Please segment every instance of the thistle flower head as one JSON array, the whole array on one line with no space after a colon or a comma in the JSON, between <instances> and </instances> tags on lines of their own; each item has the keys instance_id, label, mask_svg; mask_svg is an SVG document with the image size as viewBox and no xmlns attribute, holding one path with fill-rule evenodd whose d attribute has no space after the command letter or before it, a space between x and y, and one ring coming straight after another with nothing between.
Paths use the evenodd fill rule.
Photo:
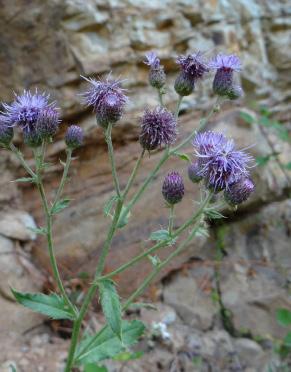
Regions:
<instances>
[{"instance_id":1,"label":"thistle flower head","mask_svg":"<svg viewBox=\"0 0 291 372\"><path fill-rule=\"evenodd\" d=\"M225 189L227 190L234 183L238 181L243 177L248 175L248 169L252 160L252 157L242 150L236 150L234 140L226 138L223 134L210 131L202 133L198 133L194 139L193 143L195 150L195 154L198 158L198 162L200 169L198 175L202 176L205 180L207 187L217 192Z\"/></svg>"},{"instance_id":2,"label":"thistle flower head","mask_svg":"<svg viewBox=\"0 0 291 372\"><path fill-rule=\"evenodd\" d=\"M48 107L43 110L39 113L37 121L35 125L35 131L37 131L43 140L44 139L48 139L55 135L58 129L60 121L59 116L59 114L57 110L51 107Z\"/></svg>"},{"instance_id":3,"label":"thistle flower head","mask_svg":"<svg viewBox=\"0 0 291 372\"><path fill-rule=\"evenodd\" d=\"M106 123L115 123L121 118L125 105L128 100L127 96L124 94L125 89L121 88L121 81L112 79L109 75L105 80L97 80L90 78L89 79L85 78L91 85L90 89L83 94L85 101L88 106L92 106L95 112L96 112L97 120L99 119L102 124L101 126L106 126Z\"/></svg>"},{"instance_id":4,"label":"thistle flower head","mask_svg":"<svg viewBox=\"0 0 291 372\"><path fill-rule=\"evenodd\" d=\"M181 201L184 195L184 185L183 180L181 176L178 172L173 171L166 176L163 183L162 189L162 193L164 198L168 204L173 205Z\"/></svg>"},{"instance_id":5,"label":"thistle flower head","mask_svg":"<svg viewBox=\"0 0 291 372\"><path fill-rule=\"evenodd\" d=\"M195 53L187 55L188 56L182 55L178 56L177 60L176 61L178 65L180 65L182 72L183 72L188 75L188 77L194 80L195 81L200 78L202 78L205 73L209 71L208 65L207 64L202 57L202 53L199 52L195 54Z\"/></svg>"},{"instance_id":6,"label":"thistle flower head","mask_svg":"<svg viewBox=\"0 0 291 372\"><path fill-rule=\"evenodd\" d=\"M141 144L143 148L149 151L158 148L159 146L172 144L176 140L177 132L177 122L173 114L165 108L159 106L152 110L146 109L140 121L141 125L141 131L139 139Z\"/></svg>"},{"instance_id":7,"label":"thistle flower head","mask_svg":"<svg viewBox=\"0 0 291 372\"><path fill-rule=\"evenodd\" d=\"M76 125L71 125L67 130L66 134L65 139L66 144L69 148L74 149L81 146L82 145L84 136L82 128Z\"/></svg>"},{"instance_id":8,"label":"thistle flower head","mask_svg":"<svg viewBox=\"0 0 291 372\"><path fill-rule=\"evenodd\" d=\"M22 95L15 94L15 100L10 104L3 104L5 110L4 114L6 118L7 123L12 126L18 125L22 129L28 131L33 129L37 121L39 114L44 110L50 108L53 110L55 109L55 102L49 103L49 95L45 93L40 94L36 89L34 94L29 91L24 91Z\"/></svg>"},{"instance_id":9,"label":"thistle flower head","mask_svg":"<svg viewBox=\"0 0 291 372\"><path fill-rule=\"evenodd\" d=\"M154 69L158 69L160 66L160 59L158 58L156 53L152 51L146 53L145 58L146 56L146 60L143 62L147 65Z\"/></svg>"},{"instance_id":10,"label":"thistle flower head","mask_svg":"<svg viewBox=\"0 0 291 372\"><path fill-rule=\"evenodd\" d=\"M235 55L227 55L219 54L213 58L209 65L210 68L213 69L219 70L219 69L235 71L240 71L241 69L241 62L239 58Z\"/></svg>"},{"instance_id":11,"label":"thistle flower head","mask_svg":"<svg viewBox=\"0 0 291 372\"><path fill-rule=\"evenodd\" d=\"M225 200L231 205L234 206L240 204L248 199L250 195L254 192L255 188L255 186L252 180L248 177L243 177L237 182L233 184L226 190L225 189L224 196Z\"/></svg>"},{"instance_id":12,"label":"thistle flower head","mask_svg":"<svg viewBox=\"0 0 291 372\"><path fill-rule=\"evenodd\" d=\"M4 115L0 115L0 143L4 145L9 145L13 138L14 132L13 133L13 128L7 123L6 118Z\"/></svg>"},{"instance_id":13,"label":"thistle flower head","mask_svg":"<svg viewBox=\"0 0 291 372\"><path fill-rule=\"evenodd\" d=\"M243 97L244 93L242 88L238 85L232 85L232 87L228 90L227 95L227 97L231 100L235 100L240 98Z\"/></svg>"}]
</instances>

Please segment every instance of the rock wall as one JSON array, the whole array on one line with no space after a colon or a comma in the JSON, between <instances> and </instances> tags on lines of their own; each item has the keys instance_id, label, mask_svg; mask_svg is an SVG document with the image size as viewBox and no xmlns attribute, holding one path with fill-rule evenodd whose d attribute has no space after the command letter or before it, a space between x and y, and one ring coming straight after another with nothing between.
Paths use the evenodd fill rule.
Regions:
<instances>
[{"instance_id":1,"label":"rock wall","mask_svg":"<svg viewBox=\"0 0 291 372\"><path fill-rule=\"evenodd\" d=\"M86 0L0 0L0 69L1 101L10 101L14 91L19 92L24 88L38 87L49 91L61 106L63 121L62 128L56 142L49 149L50 160L56 162L65 155L62 135L68 123L78 123L85 129L85 145L76 153L77 157L70 173L71 181L64 192L74 198L71 206L58 216L54 229L57 254L70 286L70 279L80 272L93 273L109 222L102 216L103 204L114 192L102 133L96 126L93 114L82 105L80 94L86 85L80 75L96 76L110 73L123 77L131 99L125 116L114 132L114 144L117 150L117 167L124 187L140 149L138 142L138 116L143 107L157 104L157 97L147 83L147 68L142 62L146 51L153 49L157 51L168 73L168 92L165 104L174 109L176 96L171 86L178 68L174 62L176 54L202 50L209 56L218 51L238 52L243 62L244 68L241 74L241 83L247 95L242 105L249 106L252 101L267 103L275 114L288 125L290 97L290 50L287 46L291 39L290 3L286 0L274 1L159 0ZM272 235L264 234L271 226L267 223L260 225L258 237L251 226L266 213L271 223L277 213L283 213L285 223L290 217L290 203L284 202L290 190L290 178L274 160L264 168L254 170L258 189L252 200L227 220L226 226L232 221L225 251L231 253L226 259L233 268L222 276L223 301L230 307L242 305L242 313L249 311L248 306L255 306L252 291L261 293L263 304L269 291L277 291L283 279L273 280L273 274L260 269L254 284L245 277L250 264L236 264L236 259L242 255L245 260L262 259L273 263L275 257L290 269L291 264L289 255L290 228L286 226L282 234L279 226L272 226L280 238L271 243ZM31 217L41 226L43 219L37 193L30 185L21 186L8 182L23 173L16 159L1 150L0 237L6 241L1 245L16 255L19 249L32 255L35 263L45 272L49 269L45 242L21 231ZM160 193L162 176L167 170L179 168L185 175L185 164L174 158L166 164L161 175L156 178L149 192L134 210L131 224L116 236L106 270L111 269L143 249L150 231L166 224L167 216ZM278 142L272 134L267 135L240 121L237 105L228 105L209 125L232 135L242 146L257 144L251 150L255 156L270 153L269 140L281 153L280 158L286 162L291 147ZM196 92L184 101L180 125L181 136L196 127L201 113L205 113L214 100L211 91L211 77L197 87ZM175 269L192 256L208 261L213 253L211 242L200 240L193 243L190 250L174 264ZM149 269L149 265L145 262L124 277L117 278L123 294L131 292ZM193 208L191 200L197 198L198 190L187 182L186 187L188 195L177 212L176 224L180 224ZM48 194L53 195L60 176L61 166L57 165L45 175ZM146 159L134 186L136 190L161 154L156 154ZM253 327L252 319L240 319L239 312L234 320L238 327ZM7 283L6 264L1 253L1 283ZM235 300L229 287L233 282L241 295ZM276 305L285 302L286 292L280 290L276 295L280 297ZM264 332L268 327L268 316L263 324L258 326L258 332ZM10 234L11 222L20 220L20 225ZM15 270L11 268L12 282L19 284ZM274 309L267 306L270 317L274 315ZM206 319L206 329L212 320ZM214 226L212 235L217 234ZM0 301L6 304L4 296ZM276 243L277 250L271 246Z\"/></svg>"}]
</instances>

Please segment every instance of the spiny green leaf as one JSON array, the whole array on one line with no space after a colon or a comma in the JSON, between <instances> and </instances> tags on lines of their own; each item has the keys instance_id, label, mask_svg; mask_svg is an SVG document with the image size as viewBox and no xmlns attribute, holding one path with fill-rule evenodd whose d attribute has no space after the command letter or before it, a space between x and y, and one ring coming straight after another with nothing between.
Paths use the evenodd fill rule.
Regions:
<instances>
[{"instance_id":1,"label":"spiny green leaf","mask_svg":"<svg viewBox=\"0 0 291 372\"><path fill-rule=\"evenodd\" d=\"M103 365L101 366L91 363L90 364L86 364L84 367L84 372L108 372L108 369L104 366Z\"/></svg>"},{"instance_id":2,"label":"spiny green leaf","mask_svg":"<svg viewBox=\"0 0 291 372\"><path fill-rule=\"evenodd\" d=\"M121 211L119 221L118 219L117 227L121 229L121 228L125 227L128 223L129 219L131 215L131 212L129 211L127 211L127 207L125 206L123 206Z\"/></svg>"},{"instance_id":3,"label":"spiny green leaf","mask_svg":"<svg viewBox=\"0 0 291 372\"><path fill-rule=\"evenodd\" d=\"M200 237L207 237L207 238L209 237L209 233L208 231L205 227L201 226L197 229L197 230L195 234L195 236Z\"/></svg>"},{"instance_id":4,"label":"spiny green leaf","mask_svg":"<svg viewBox=\"0 0 291 372\"><path fill-rule=\"evenodd\" d=\"M28 227L29 230L37 234L42 235L46 235L47 233L47 229L44 227L35 228L31 227Z\"/></svg>"},{"instance_id":5,"label":"spiny green leaf","mask_svg":"<svg viewBox=\"0 0 291 372\"><path fill-rule=\"evenodd\" d=\"M240 113L240 117L246 122L250 124L253 124L255 122L255 118L251 115L248 113L244 111L241 111Z\"/></svg>"},{"instance_id":6,"label":"spiny green leaf","mask_svg":"<svg viewBox=\"0 0 291 372\"><path fill-rule=\"evenodd\" d=\"M212 219L216 219L227 218L224 216L218 211L213 208L207 208L204 212L207 217L207 218Z\"/></svg>"},{"instance_id":7,"label":"spiny green leaf","mask_svg":"<svg viewBox=\"0 0 291 372\"><path fill-rule=\"evenodd\" d=\"M278 323L282 326L290 326L291 324L291 311L285 308L279 308L281 309L277 309L276 314L276 319Z\"/></svg>"},{"instance_id":8,"label":"spiny green leaf","mask_svg":"<svg viewBox=\"0 0 291 372\"><path fill-rule=\"evenodd\" d=\"M65 199L62 199L58 201L57 202L52 208L51 211L52 214L56 214L59 213L69 205L71 199L67 198L63 198Z\"/></svg>"},{"instance_id":9,"label":"spiny green leaf","mask_svg":"<svg viewBox=\"0 0 291 372\"><path fill-rule=\"evenodd\" d=\"M178 157L182 160L184 160L188 162L192 162L191 161L190 157L185 153L175 152L172 154Z\"/></svg>"},{"instance_id":10,"label":"spiny green leaf","mask_svg":"<svg viewBox=\"0 0 291 372\"><path fill-rule=\"evenodd\" d=\"M152 232L149 239L155 241L160 241L167 240L171 238L170 234L168 230L163 229L161 230L157 230L159 231Z\"/></svg>"},{"instance_id":11,"label":"spiny green leaf","mask_svg":"<svg viewBox=\"0 0 291 372\"><path fill-rule=\"evenodd\" d=\"M109 215L114 204L117 200L118 199L117 195L112 195L109 199L105 204L103 210L104 215L107 217Z\"/></svg>"},{"instance_id":12,"label":"spiny green leaf","mask_svg":"<svg viewBox=\"0 0 291 372\"><path fill-rule=\"evenodd\" d=\"M54 319L69 319L74 320L75 316L71 309L69 309L65 302L63 298L55 293L49 294L51 295L47 295L40 293L23 293L19 292L12 288L11 290L14 296L17 301L24 306L29 308L36 312L46 315Z\"/></svg>"},{"instance_id":13,"label":"spiny green leaf","mask_svg":"<svg viewBox=\"0 0 291 372\"><path fill-rule=\"evenodd\" d=\"M157 267L161 262L160 258L158 256L154 256L148 255L148 258L151 262L154 267Z\"/></svg>"},{"instance_id":14,"label":"spiny green leaf","mask_svg":"<svg viewBox=\"0 0 291 372\"><path fill-rule=\"evenodd\" d=\"M156 306L150 303L143 303L135 302L137 303L132 303L129 307L129 309L134 310L144 308L152 310L158 310Z\"/></svg>"},{"instance_id":15,"label":"spiny green leaf","mask_svg":"<svg viewBox=\"0 0 291 372\"><path fill-rule=\"evenodd\" d=\"M11 182L27 183L36 183L36 177L23 177L12 181Z\"/></svg>"},{"instance_id":16,"label":"spiny green leaf","mask_svg":"<svg viewBox=\"0 0 291 372\"><path fill-rule=\"evenodd\" d=\"M106 359L111 358L123 351L127 347L132 345L137 342L144 332L145 328L144 324L142 322L135 320L131 321L122 321L122 343L120 340L113 332L111 328L108 325L95 335L87 338L82 341L78 348L75 361L80 364L94 363L99 362Z\"/></svg>"},{"instance_id":17,"label":"spiny green leaf","mask_svg":"<svg viewBox=\"0 0 291 372\"><path fill-rule=\"evenodd\" d=\"M129 352L123 352L113 357L114 360L121 361L135 360L140 358L142 357L144 353L142 351L138 351L133 353Z\"/></svg>"},{"instance_id":18,"label":"spiny green leaf","mask_svg":"<svg viewBox=\"0 0 291 372\"><path fill-rule=\"evenodd\" d=\"M111 280L106 279L99 282L98 283L100 294L101 303L103 312L107 321L113 332L117 335L119 339L122 339L121 328L121 306L119 298L114 282Z\"/></svg>"}]
</instances>

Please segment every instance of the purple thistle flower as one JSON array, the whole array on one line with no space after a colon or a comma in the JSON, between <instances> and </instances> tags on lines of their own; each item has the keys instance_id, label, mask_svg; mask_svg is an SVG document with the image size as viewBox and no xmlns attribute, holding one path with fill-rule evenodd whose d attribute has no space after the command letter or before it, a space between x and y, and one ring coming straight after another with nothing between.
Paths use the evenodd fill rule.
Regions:
<instances>
[{"instance_id":1,"label":"purple thistle flower","mask_svg":"<svg viewBox=\"0 0 291 372\"><path fill-rule=\"evenodd\" d=\"M85 101L88 106L92 106L96 114L97 122L101 127L106 128L110 122L111 123L114 124L120 119L123 113L125 104L128 100L127 96L124 93L125 89L120 87L121 81L112 79L108 76L105 80L97 80L90 78L83 78L91 84L91 86L89 90L83 94Z\"/></svg>"},{"instance_id":2,"label":"purple thistle flower","mask_svg":"<svg viewBox=\"0 0 291 372\"><path fill-rule=\"evenodd\" d=\"M223 134L210 131L202 133L198 133L193 142L195 153L198 158L198 163L201 170L197 173L205 179L207 188L211 189L218 192L224 189L228 190L231 185L249 174L248 169L253 158L242 150L236 150L235 147L234 141L226 138Z\"/></svg>"},{"instance_id":3,"label":"purple thistle flower","mask_svg":"<svg viewBox=\"0 0 291 372\"><path fill-rule=\"evenodd\" d=\"M84 135L82 128L76 125L71 125L67 130L66 134L65 139L66 144L69 148L74 149L82 145L83 141Z\"/></svg>"},{"instance_id":4,"label":"purple thistle flower","mask_svg":"<svg viewBox=\"0 0 291 372\"><path fill-rule=\"evenodd\" d=\"M140 121L141 123L141 132L139 138L141 146L148 151L153 150L163 145L168 145L172 144L176 140L177 132L177 122L173 114L165 108L159 106L152 110L146 109Z\"/></svg>"},{"instance_id":5,"label":"purple thistle flower","mask_svg":"<svg viewBox=\"0 0 291 372\"><path fill-rule=\"evenodd\" d=\"M200 173L201 169L201 168L199 165L198 161L195 161L195 162L189 165L188 168L188 176L190 180L194 183L196 183L200 182L203 178Z\"/></svg>"},{"instance_id":6,"label":"purple thistle flower","mask_svg":"<svg viewBox=\"0 0 291 372\"><path fill-rule=\"evenodd\" d=\"M49 139L56 134L57 131L59 126L60 121L58 112L55 108L49 107L40 112L35 126L35 131L37 131L43 140L44 139Z\"/></svg>"},{"instance_id":7,"label":"purple thistle flower","mask_svg":"<svg viewBox=\"0 0 291 372\"><path fill-rule=\"evenodd\" d=\"M37 121L39 114L44 110L50 108L55 111L55 102L49 103L49 95L45 93L39 94L36 89L34 95L29 91L24 91L22 95L15 94L15 101L11 104L2 104L5 110L4 114L7 123L12 126L18 125L22 129L28 131L33 129Z\"/></svg>"},{"instance_id":8,"label":"purple thistle flower","mask_svg":"<svg viewBox=\"0 0 291 372\"><path fill-rule=\"evenodd\" d=\"M241 62L238 56L234 55L228 55L218 54L218 55L214 57L212 61L209 62L209 66L211 69L215 69L217 70L222 69L226 70L239 71L241 70Z\"/></svg>"},{"instance_id":9,"label":"purple thistle flower","mask_svg":"<svg viewBox=\"0 0 291 372\"><path fill-rule=\"evenodd\" d=\"M160 61L155 52L151 51L145 55L146 59L147 60L143 62L149 66L150 66L149 79L150 85L154 87L155 88L160 89L165 85L166 79L166 75L164 71L164 67L160 65Z\"/></svg>"},{"instance_id":10,"label":"purple thistle flower","mask_svg":"<svg viewBox=\"0 0 291 372\"><path fill-rule=\"evenodd\" d=\"M160 66L160 59L158 58L156 53L152 51L146 53L145 58L146 56L146 61L144 61L144 63L154 69L158 69Z\"/></svg>"},{"instance_id":11,"label":"purple thistle flower","mask_svg":"<svg viewBox=\"0 0 291 372\"><path fill-rule=\"evenodd\" d=\"M229 96L230 99L235 99L242 95L241 92L236 89L233 85L233 71L241 71L241 63L239 58L235 55L226 55L218 54L209 64L210 68L217 70L213 83L213 89L215 93L221 96Z\"/></svg>"},{"instance_id":12,"label":"purple thistle flower","mask_svg":"<svg viewBox=\"0 0 291 372\"><path fill-rule=\"evenodd\" d=\"M181 176L178 172L173 171L166 176L163 183L162 189L162 193L164 198L168 204L173 205L181 201L184 195L184 185L183 180Z\"/></svg>"},{"instance_id":13,"label":"purple thistle flower","mask_svg":"<svg viewBox=\"0 0 291 372\"><path fill-rule=\"evenodd\" d=\"M11 142L13 138L14 134L13 128L7 123L6 118L4 115L0 115L0 143L6 146L8 146Z\"/></svg>"},{"instance_id":14,"label":"purple thistle flower","mask_svg":"<svg viewBox=\"0 0 291 372\"><path fill-rule=\"evenodd\" d=\"M250 178L246 177L243 177L237 182L231 185L228 190L225 190L224 195L225 200L231 205L234 206L240 204L248 199L250 195L254 192L255 188L255 186L253 182Z\"/></svg>"},{"instance_id":15,"label":"purple thistle flower","mask_svg":"<svg viewBox=\"0 0 291 372\"><path fill-rule=\"evenodd\" d=\"M178 65L180 65L182 72L184 72L190 78L194 80L195 81L200 78L202 78L205 73L209 71L209 69L207 63L203 60L202 55L203 55L199 50L199 52L195 54L195 53L187 55L187 56L182 55L178 56L178 57L176 61Z\"/></svg>"},{"instance_id":16,"label":"purple thistle flower","mask_svg":"<svg viewBox=\"0 0 291 372\"><path fill-rule=\"evenodd\" d=\"M199 52L195 54L190 54L186 56L182 55L178 56L177 61L176 59L177 64L181 66L181 71L177 78L175 82L175 89L177 93L181 96L187 96L191 94L194 89L195 83L198 79L202 78L205 73L209 71L208 65L202 58L202 54L203 53Z\"/></svg>"}]
</instances>

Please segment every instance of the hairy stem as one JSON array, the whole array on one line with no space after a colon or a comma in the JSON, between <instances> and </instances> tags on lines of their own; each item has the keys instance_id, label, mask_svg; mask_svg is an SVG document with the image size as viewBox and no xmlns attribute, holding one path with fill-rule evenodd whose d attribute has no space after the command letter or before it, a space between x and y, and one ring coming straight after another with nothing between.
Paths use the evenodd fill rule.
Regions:
<instances>
[{"instance_id":1,"label":"hairy stem","mask_svg":"<svg viewBox=\"0 0 291 372\"><path fill-rule=\"evenodd\" d=\"M57 283L57 285L63 297L66 304L73 312L76 316L77 314L76 309L70 300L65 290L58 268L54 252L53 242L52 235L52 217L45 193L41 175L41 171L43 163L45 147L43 146L40 155L36 149L34 152L36 167L37 187L41 197L42 205L44 211L46 222L46 233L48 246L48 250L52 269L54 277Z\"/></svg>"},{"instance_id":2,"label":"hairy stem","mask_svg":"<svg viewBox=\"0 0 291 372\"><path fill-rule=\"evenodd\" d=\"M62 177L56 194L53 204L51 208L52 209L54 208L56 204L59 200L61 196L67 179L68 173L72 158L72 149L70 148L68 148L66 152L67 154L66 162L64 168Z\"/></svg>"},{"instance_id":3,"label":"hairy stem","mask_svg":"<svg viewBox=\"0 0 291 372\"><path fill-rule=\"evenodd\" d=\"M117 196L119 197L117 198L121 198L121 194L118 177L117 174L115 162L114 153L112 141L112 135L111 137L112 129L112 124L111 122L108 126L108 127L105 132L105 138L108 148L109 159L110 161L113 178L114 183Z\"/></svg>"},{"instance_id":4,"label":"hairy stem","mask_svg":"<svg viewBox=\"0 0 291 372\"><path fill-rule=\"evenodd\" d=\"M180 96L179 94L179 96L176 107L175 114L175 118L177 119L179 115L180 109L181 104L183 99L183 96Z\"/></svg>"},{"instance_id":5,"label":"hairy stem","mask_svg":"<svg viewBox=\"0 0 291 372\"><path fill-rule=\"evenodd\" d=\"M138 170L140 166L145 153L145 149L143 149L137 161L129 179L125 189L122 193L124 201L131 187L136 176Z\"/></svg>"},{"instance_id":6,"label":"hairy stem","mask_svg":"<svg viewBox=\"0 0 291 372\"><path fill-rule=\"evenodd\" d=\"M25 160L21 152L15 147L13 143L10 143L9 147L11 151L15 154L18 159L23 167L32 178L36 178L36 174L34 172L29 166Z\"/></svg>"},{"instance_id":7,"label":"hairy stem","mask_svg":"<svg viewBox=\"0 0 291 372\"><path fill-rule=\"evenodd\" d=\"M169 235L172 236L173 225L174 221L174 205L171 205L170 208L169 224L168 227Z\"/></svg>"}]
</instances>

